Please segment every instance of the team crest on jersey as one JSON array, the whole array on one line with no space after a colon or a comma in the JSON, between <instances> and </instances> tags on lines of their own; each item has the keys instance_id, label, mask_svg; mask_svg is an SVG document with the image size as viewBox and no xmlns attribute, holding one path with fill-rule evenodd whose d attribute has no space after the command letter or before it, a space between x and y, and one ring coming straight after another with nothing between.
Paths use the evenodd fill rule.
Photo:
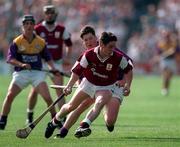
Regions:
<instances>
[{"instance_id":1,"label":"team crest on jersey","mask_svg":"<svg viewBox=\"0 0 180 147\"><path fill-rule=\"evenodd\" d=\"M60 38L60 32L55 32L55 38Z\"/></svg>"},{"instance_id":2,"label":"team crest on jersey","mask_svg":"<svg viewBox=\"0 0 180 147\"><path fill-rule=\"evenodd\" d=\"M35 48L39 50L41 49L41 46L39 44L35 44Z\"/></svg>"},{"instance_id":3,"label":"team crest on jersey","mask_svg":"<svg viewBox=\"0 0 180 147\"><path fill-rule=\"evenodd\" d=\"M44 37L46 36L44 32L41 32L40 35L42 38L46 38Z\"/></svg>"},{"instance_id":4,"label":"team crest on jersey","mask_svg":"<svg viewBox=\"0 0 180 147\"><path fill-rule=\"evenodd\" d=\"M112 64L107 64L106 69L107 70L109 71L112 70Z\"/></svg>"},{"instance_id":5,"label":"team crest on jersey","mask_svg":"<svg viewBox=\"0 0 180 147\"><path fill-rule=\"evenodd\" d=\"M21 46L17 49L19 49L19 51L24 51L26 48L23 46Z\"/></svg>"}]
</instances>

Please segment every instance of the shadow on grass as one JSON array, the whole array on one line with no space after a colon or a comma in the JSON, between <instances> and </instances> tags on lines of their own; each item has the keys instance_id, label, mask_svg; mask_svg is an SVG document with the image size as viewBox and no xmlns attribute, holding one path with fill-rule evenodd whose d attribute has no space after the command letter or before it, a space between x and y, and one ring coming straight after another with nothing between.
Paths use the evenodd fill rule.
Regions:
<instances>
[{"instance_id":1,"label":"shadow on grass","mask_svg":"<svg viewBox=\"0 0 180 147\"><path fill-rule=\"evenodd\" d=\"M134 127L139 128L146 127L150 128L155 127L160 127L157 125L117 125L114 127L119 128L123 128ZM94 126L98 126L105 127L105 124L93 124Z\"/></svg>"},{"instance_id":2,"label":"shadow on grass","mask_svg":"<svg viewBox=\"0 0 180 147\"><path fill-rule=\"evenodd\" d=\"M128 137L120 137L116 138L118 137L108 138L89 138L85 140L88 141L92 141L105 142L109 143L110 142L126 142L128 141L139 142L143 141L141 142L172 142L170 143L180 142L180 138L172 137L132 137L134 136L130 137L130 136Z\"/></svg>"},{"instance_id":3,"label":"shadow on grass","mask_svg":"<svg viewBox=\"0 0 180 147\"><path fill-rule=\"evenodd\" d=\"M153 141L168 142L180 142L180 138L172 137L132 137L134 136L130 137L129 136L127 137L121 137L118 139L123 140L131 140L146 141Z\"/></svg>"},{"instance_id":4,"label":"shadow on grass","mask_svg":"<svg viewBox=\"0 0 180 147\"><path fill-rule=\"evenodd\" d=\"M146 136L148 137L140 136L124 136L126 137L120 136L113 136L113 138L99 138L105 141L112 141L116 140L121 141L129 141L127 140L136 141L150 141L165 142L180 142L180 137L169 137L153 136ZM130 127L135 128L133 127L140 128L157 128L160 126L156 125L116 125L116 128L132 128ZM101 124L97 124L93 126L100 126L104 127L106 126ZM96 139L97 141L97 138Z\"/></svg>"}]
</instances>

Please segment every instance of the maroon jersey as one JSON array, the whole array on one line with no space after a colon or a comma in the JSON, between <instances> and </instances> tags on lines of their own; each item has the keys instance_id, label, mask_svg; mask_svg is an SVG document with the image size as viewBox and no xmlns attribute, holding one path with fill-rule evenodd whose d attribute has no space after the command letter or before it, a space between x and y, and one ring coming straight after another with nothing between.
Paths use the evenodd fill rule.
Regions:
<instances>
[{"instance_id":1,"label":"maroon jersey","mask_svg":"<svg viewBox=\"0 0 180 147\"><path fill-rule=\"evenodd\" d=\"M114 50L112 54L109 58L102 60L102 59L98 54L99 46L89 50L88 50L84 53L82 57L76 66L73 67L72 72L73 72L80 76L83 72L83 75L87 80L95 85L100 86L105 86L110 85L116 82L118 77L119 72L119 68L123 69L121 70L132 69L132 67L128 62L127 60L121 53Z\"/></svg>"},{"instance_id":2,"label":"maroon jersey","mask_svg":"<svg viewBox=\"0 0 180 147\"><path fill-rule=\"evenodd\" d=\"M48 28L44 20L43 22L35 26L35 30L37 34L41 36L41 37L45 39L47 45L47 49L48 49L52 56L53 60L58 60L62 58L63 52L63 43L65 43L67 47L68 46L72 46L72 42L70 36L70 35L66 30L64 26L57 24L55 24L54 29L53 27L50 31Z\"/></svg>"},{"instance_id":3,"label":"maroon jersey","mask_svg":"<svg viewBox=\"0 0 180 147\"><path fill-rule=\"evenodd\" d=\"M114 49L121 54L127 59L129 64L133 66L133 60L125 53L117 48ZM128 72L130 70L127 68L124 70L123 71L120 67L119 69L119 73L118 80L122 80L124 76L124 74Z\"/></svg>"}]
</instances>

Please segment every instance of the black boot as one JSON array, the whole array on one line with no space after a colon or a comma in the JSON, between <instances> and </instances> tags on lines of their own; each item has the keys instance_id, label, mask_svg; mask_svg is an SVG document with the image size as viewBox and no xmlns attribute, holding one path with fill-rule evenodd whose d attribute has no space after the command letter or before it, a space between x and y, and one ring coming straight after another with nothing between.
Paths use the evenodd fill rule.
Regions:
<instances>
[{"instance_id":1,"label":"black boot","mask_svg":"<svg viewBox=\"0 0 180 147\"><path fill-rule=\"evenodd\" d=\"M54 126L52 122L49 122L47 125L45 132L45 138L47 138L51 137L53 133L57 126Z\"/></svg>"},{"instance_id":2,"label":"black boot","mask_svg":"<svg viewBox=\"0 0 180 147\"><path fill-rule=\"evenodd\" d=\"M75 132L74 136L78 138L85 137L89 136L91 133L91 129L88 127L90 127L88 123L84 122L81 122L80 127L77 128Z\"/></svg>"},{"instance_id":3,"label":"black boot","mask_svg":"<svg viewBox=\"0 0 180 147\"><path fill-rule=\"evenodd\" d=\"M0 119L0 130L4 130L7 123L7 116L1 116Z\"/></svg>"},{"instance_id":4,"label":"black boot","mask_svg":"<svg viewBox=\"0 0 180 147\"><path fill-rule=\"evenodd\" d=\"M107 129L109 132L113 132L114 128L114 125L110 126L106 125Z\"/></svg>"},{"instance_id":5,"label":"black boot","mask_svg":"<svg viewBox=\"0 0 180 147\"><path fill-rule=\"evenodd\" d=\"M47 138L51 137L53 133L56 128L61 128L63 126L61 121L56 120L56 118L53 118L53 120L47 124L47 126L45 132L45 138ZM55 121L55 125L54 125L52 121Z\"/></svg>"}]
</instances>

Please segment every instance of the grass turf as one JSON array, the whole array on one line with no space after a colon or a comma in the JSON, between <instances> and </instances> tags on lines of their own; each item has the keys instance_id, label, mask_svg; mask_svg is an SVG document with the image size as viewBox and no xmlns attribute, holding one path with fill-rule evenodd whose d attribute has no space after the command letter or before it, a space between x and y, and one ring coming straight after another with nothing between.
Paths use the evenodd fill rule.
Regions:
<instances>
[{"instance_id":1,"label":"grass turf","mask_svg":"<svg viewBox=\"0 0 180 147\"><path fill-rule=\"evenodd\" d=\"M74 131L78 126L79 122L74 125L70 131L67 137L63 139L53 139L53 137L49 139L44 139L44 132L47 123L50 119L50 114L46 115L43 119L35 128L31 133L27 139L22 139L16 138L15 134L16 130L25 126L26 113L27 97L30 87L29 87L22 91L20 95L17 96L12 106L10 114L8 118L8 123L5 131L0 131L0 146L7 147L19 147L23 146L30 147L49 147L54 146L77 147L117 147L121 146L126 147L144 147L142 146L151 147L153 146L158 147L176 147L180 146L180 117L179 113L180 107L180 92L179 88L180 84L180 80L179 77L174 77L171 85L170 94L165 97L160 94L161 80L159 76L139 76L134 78L132 85L132 91L130 96L125 98L124 99L115 128L114 132L109 133L105 127L102 114L95 121L92 126L92 133L89 137L85 138L77 139L74 136ZM11 79L10 75L5 76L0 76L0 106L2 106L3 100L6 94L9 83ZM47 107L40 96L35 111L35 117L39 116ZM53 89L50 90L52 94L55 100L55 93ZM80 119L82 119L85 114L83 114ZM49 85L51 83L48 81Z\"/></svg>"}]
</instances>

